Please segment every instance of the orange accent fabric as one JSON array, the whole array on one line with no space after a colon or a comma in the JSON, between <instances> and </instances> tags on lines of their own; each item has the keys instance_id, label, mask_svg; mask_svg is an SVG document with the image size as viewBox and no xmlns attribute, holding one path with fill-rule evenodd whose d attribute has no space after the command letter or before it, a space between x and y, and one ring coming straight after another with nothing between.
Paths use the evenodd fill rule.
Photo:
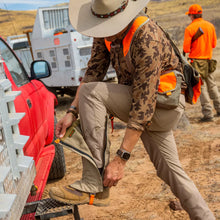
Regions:
<instances>
[{"instance_id":1,"label":"orange accent fabric","mask_svg":"<svg viewBox=\"0 0 220 220\"><path fill-rule=\"evenodd\" d=\"M131 42L132 42L132 39L134 34L140 25L147 21L149 19L145 16L141 16L137 18L136 18L128 32L123 40L123 52L124 56L126 56L129 50ZM111 42L106 40L105 38L105 44L108 50L109 52L111 48Z\"/></svg>"},{"instance_id":2,"label":"orange accent fabric","mask_svg":"<svg viewBox=\"0 0 220 220\"><path fill-rule=\"evenodd\" d=\"M217 42L217 38L215 30L214 25L207 21L201 18L197 18L192 21L192 22L185 30L184 38L183 49L185 53L189 53L189 58L202 59L211 59L212 57L212 49L216 47ZM204 34L202 35L196 40L192 43L191 42L193 37L197 31L199 27L203 29Z\"/></svg>"},{"instance_id":3,"label":"orange accent fabric","mask_svg":"<svg viewBox=\"0 0 220 220\"><path fill-rule=\"evenodd\" d=\"M93 205L94 200L95 196L96 195L92 194L90 196L89 205Z\"/></svg>"},{"instance_id":4,"label":"orange accent fabric","mask_svg":"<svg viewBox=\"0 0 220 220\"><path fill-rule=\"evenodd\" d=\"M124 56L126 56L129 50L132 39L134 34L141 24L142 24L148 20L149 19L145 16L141 16L137 18L136 18L131 27L129 31L123 40L123 52Z\"/></svg>"},{"instance_id":5,"label":"orange accent fabric","mask_svg":"<svg viewBox=\"0 0 220 220\"><path fill-rule=\"evenodd\" d=\"M114 127L114 117L111 113L109 117L111 121L112 132L110 133L113 133Z\"/></svg>"},{"instance_id":6,"label":"orange accent fabric","mask_svg":"<svg viewBox=\"0 0 220 220\"><path fill-rule=\"evenodd\" d=\"M196 86L193 87L193 96L192 103L195 104L200 96L201 92L201 89L202 81L200 77L199 82Z\"/></svg>"},{"instance_id":7,"label":"orange accent fabric","mask_svg":"<svg viewBox=\"0 0 220 220\"><path fill-rule=\"evenodd\" d=\"M55 33L54 36L58 35L62 35L64 33L60 32L57 32L59 33Z\"/></svg>"},{"instance_id":8,"label":"orange accent fabric","mask_svg":"<svg viewBox=\"0 0 220 220\"><path fill-rule=\"evenodd\" d=\"M171 95L170 91L174 90L176 87L177 80L174 72L170 72L160 76L160 83L158 87L158 92L162 93L166 93L167 91L167 95Z\"/></svg>"},{"instance_id":9,"label":"orange accent fabric","mask_svg":"<svg viewBox=\"0 0 220 220\"><path fill-rule=\"evenodd\" d=\"M105 39L105 44L109 52L110 52L111 47L111 43L113 42L107 41L105 38L104 41Z\"/></svg>"},{"instance_id":10,"label":"orange accent fabric","mask_svg":"<svg viewBox=\"0 0 220 220\"><path fill-rule=\"evenodd\" d=\"M54 141L57 145L58 144L60 143L60 139L59 138Z\"/></svg>"}]
</instances>

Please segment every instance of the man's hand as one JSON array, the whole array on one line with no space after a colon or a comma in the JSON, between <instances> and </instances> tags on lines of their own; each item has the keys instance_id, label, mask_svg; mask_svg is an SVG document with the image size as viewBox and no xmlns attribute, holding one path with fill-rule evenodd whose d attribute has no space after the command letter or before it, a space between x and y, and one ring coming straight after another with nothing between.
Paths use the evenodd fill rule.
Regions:
<instances>
[{"instance_id":1,"label":"man's hand","mask_svg":"<svg viewBox=\"0 0 220 220\"><path fill-rule=\"evenodd\" d=\"M122 159L118 156L115 156L115 157L108 165L105 170L103 184L105 187L109 187L116 186L119 180L122 179L124 171L124 168L126 164L126 161ZM132 152L132 150L137 142L139 138L142 133L142 131L135 130L128 128L126 128L125 135L124 137L120 148L121 148L129 152Z\"/></svg>"},{"instance_id":2,"label":"man's hand","mask_svg":"<svg viewBox=\"0 0 220 220\"><path fill-rule=\"evenodd\" d=\"M55 133L56 137L61 138L65 135L66 131L67 128L71 126L74 121L76 120L75 116L71 113L66 114L56 125L56 128Z\"/></svg>"},{"instance_id":3,"label":"man's hand","mask_svg":"<svg viewBox=\"0 0 220 220\"><path fill-rule=\"evenodd\" d=\"M122 179L124 171L124 166L125 168L126 161L123 161L120 157L116 156L108 165L105 170L103 184L105 187L109 187L116 186L119 180Z\"/></svg>"}]
</instances>

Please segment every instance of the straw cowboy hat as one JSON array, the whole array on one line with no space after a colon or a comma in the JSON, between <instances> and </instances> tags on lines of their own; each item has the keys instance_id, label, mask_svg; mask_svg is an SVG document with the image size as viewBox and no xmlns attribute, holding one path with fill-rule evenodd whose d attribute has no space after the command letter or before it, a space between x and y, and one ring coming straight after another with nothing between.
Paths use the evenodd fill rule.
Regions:
<instances>
[{"instance_id":1,"label":"straw cowboy hat","mask_svg":"<svg viewBox=\"0 0 220 220\"><path fill-rule=\"evenodd\" d=\"M118 33L126 27L133 19L147 4L151 0L70 0L69 7L69 15L70 21L72 25L76 30L82 34L93 37L106 37L114 35Z\"/></svg>"}]
</instances>

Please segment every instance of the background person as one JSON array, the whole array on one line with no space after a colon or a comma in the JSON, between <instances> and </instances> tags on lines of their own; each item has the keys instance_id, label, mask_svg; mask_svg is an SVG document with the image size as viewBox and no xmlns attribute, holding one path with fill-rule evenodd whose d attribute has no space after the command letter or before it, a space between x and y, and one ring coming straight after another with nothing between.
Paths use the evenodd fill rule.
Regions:
<instances>
[{"instance_id":1,"label":"background person","mask_svg":"<svg viewBox=\"0 0 220 220\"><path fill-rule=\"evenodd\" d=\"M212 106L210 103L210 97L213 101L214 107L217 113L216 116L220 116L220 97L219 93L218 88L215 81L214 74L209 72L209 62L212 57L212 50L216 47L217 39L215 30L214 25L207 21L202 18L202 13L203 11L201 6L197 4L189 6L189 11L185 13L191 18L192 22L185 30L183 48L184 53L189 53L188 57L190 58L192 66L201 74L203 84L201 87L200 103L201 102L203 118L200 119L201 122L213 121L213 113ZM200 36L193 42L191 41L200 27L201 32L201 36Z\"/></svg>"},{"instance_id":2,"label":"background person","mask_svg":"<svg viewBox=\"0 0 220 220\"><path fill-rule=\"evenodd\" d=\"M109 198L105 196L107 188L117 185L118 181L123 177L124 168L137 141L141 139L157 171L157 175L170 186L172 191L180 200L183 207L188 213L191 219L215 220L213 215L194 184L182 169L178 156L177 149L172 130L177 124L184 110L185 104L185 94L179 94L180 98L179 106L173 109L156 108L156 103L160 78L161 74L176 71L180 73L182 69L181 64L164 32L152 21L144 15L139 14L147 4L149 0L127 1L98 0L86 1L71 0L69 13L72 25L78 31L94 38L91 56L85 76L78 90L75 98L68 112L58 123L56 129L56 136L62 138L68 128L77 117L77 111L79 111L83 135L97 167L102 175L104 169L103 181L99 184L91 171L91 164L83 163L83 179L67 186L51 188L49 193L51 197L59 201L75 204L88 204L91 200L91 194L96 193L93 205L106 205ZM105 167L104 156L106 141L106 116L109 113L128 123L123 140L114 158ZM115 69L118 77L119 84L101 82L106 74L110 61ZM130 56L130 62L127 62L126 56ZM184 81L181 87L184 91ZM82 152L82 147L78 147Z\"/></svg>"}]
</instances>

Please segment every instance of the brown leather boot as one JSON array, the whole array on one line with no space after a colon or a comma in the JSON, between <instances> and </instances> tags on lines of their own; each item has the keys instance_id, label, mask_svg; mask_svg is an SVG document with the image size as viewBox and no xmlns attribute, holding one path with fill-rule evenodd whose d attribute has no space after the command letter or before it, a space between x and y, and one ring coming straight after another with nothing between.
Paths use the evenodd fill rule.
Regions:
<instances>
[{"instance_id":1,"label":"brown leather boot","mask_svg":"<svg viewBox=\"0 0 220 220\"><path fill-rule=\"evenodd\" d=\"M50 188L49 192L49 196L53 199L57 200L57 201L69 204L76 204L74 205L81 204L88 204L98 206L108 206L109 204L110 199L109 198L109 188L104 188L103 191L95 194L84 192L79 191L70 186L60 186L58 187L54 187Z\"/></svg>"},{"instance_id":2,"label":"brown leather boot","mask_svg":"<svg viewBox=\"0 0 220 220\"><path fill-rule=\"evenodd\" d=\"M103 192L100 192L96 194L94 200L93 205L98 206L108 206L110 202L110 189L108 187L104 187L103 190Z\"/></svg>"}]
</instances>

